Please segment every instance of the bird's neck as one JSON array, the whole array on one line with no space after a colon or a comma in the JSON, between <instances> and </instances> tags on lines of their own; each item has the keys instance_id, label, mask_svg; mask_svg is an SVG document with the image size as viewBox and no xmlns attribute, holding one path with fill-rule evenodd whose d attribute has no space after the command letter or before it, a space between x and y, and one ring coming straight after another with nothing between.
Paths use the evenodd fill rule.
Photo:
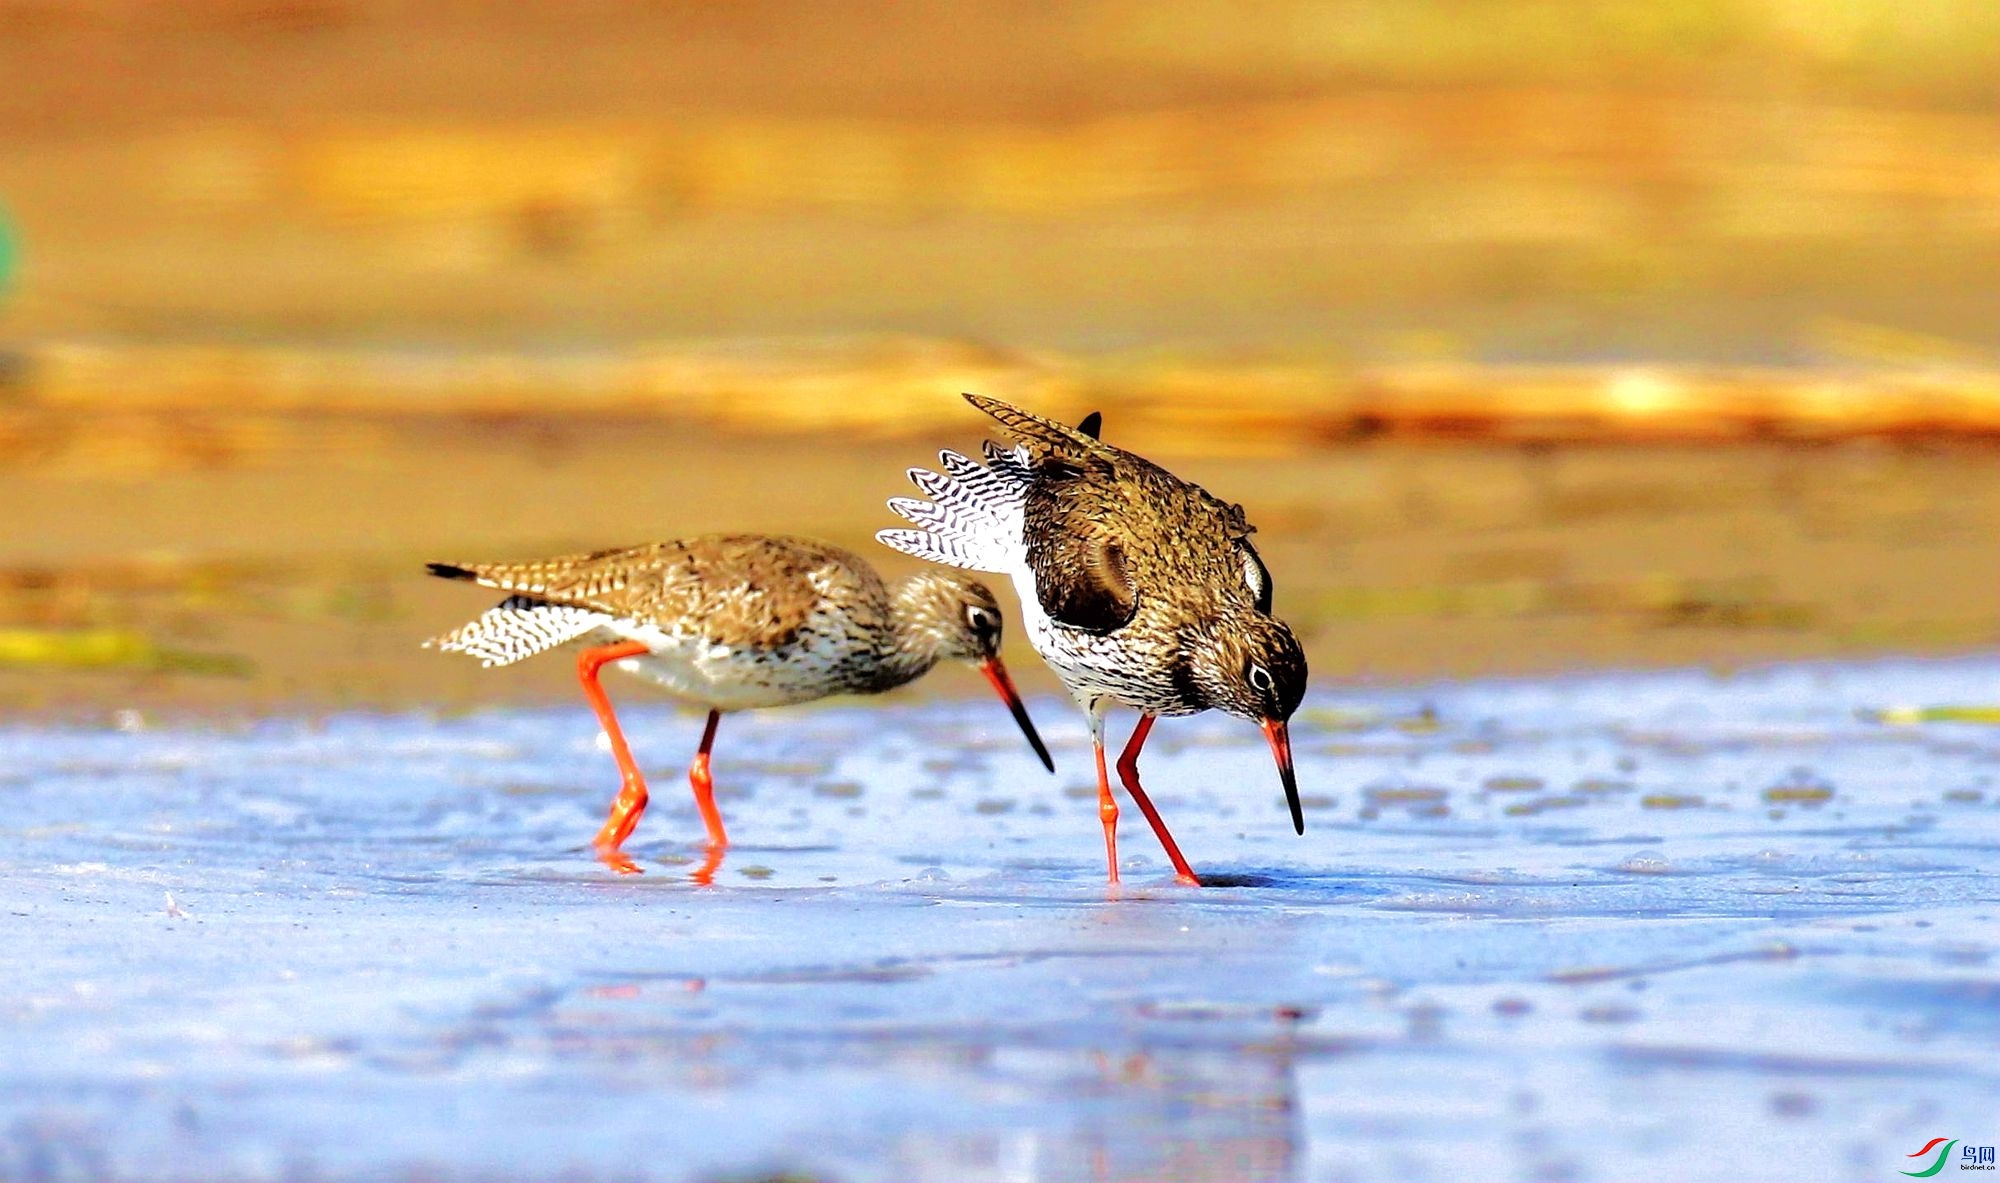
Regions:
<instances>
[{"instance_id":1,"label":"bird's neck","mask_svg":"<svg viewBox=\"0 0 2000 1183\"><path fill-rule=\"evenodd\" d=\"M928 673L938 663L943 639L931 615L922 610L916 594L919 589L909 580L897 587L892 597L889 645L877 669L873 690L882 691L906 684Z\"/></svg>"}]
</instances>

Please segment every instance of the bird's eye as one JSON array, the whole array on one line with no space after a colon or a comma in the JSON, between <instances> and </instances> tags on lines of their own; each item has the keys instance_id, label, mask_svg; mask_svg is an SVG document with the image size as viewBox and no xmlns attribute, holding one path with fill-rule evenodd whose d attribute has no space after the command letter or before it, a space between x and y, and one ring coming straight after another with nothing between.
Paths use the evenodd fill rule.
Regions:
<instances>
[{"instance_id":1,"label":"bird's eye","mask_svg":"<svg viewBox=\"0 0 2000 1183\"><path fill-rule=\"evenodd\" d=\"M966 616L969 627L976 635L985 636L998 631L998 623L993 614L981 607L975 605L967 607Z\"/></svg>"},{"instance_id":2,"label":"bird's eye","mask_svg":"<svg viewBox=\"0 0 2000 1183\"><path fill-rule=\"evenodd\" d=\"M1271 694L1275 689L1275 680L1266 668L1256 663L1251 663L1247 670L1248 679L1253 688L1264 694Z\"/></svg>"}]
</instances>

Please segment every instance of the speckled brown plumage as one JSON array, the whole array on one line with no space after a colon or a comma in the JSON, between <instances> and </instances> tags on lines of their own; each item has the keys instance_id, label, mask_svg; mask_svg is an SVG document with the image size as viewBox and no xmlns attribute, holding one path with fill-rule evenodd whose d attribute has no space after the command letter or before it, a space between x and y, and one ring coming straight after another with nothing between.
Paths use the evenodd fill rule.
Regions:
<instances>
[{"instance_id":1,"label":"speckled brown plumage","mask_svg":"<svg viewBox=\"0 0 2000 1183\"><path fill-rule=\"evenodd\" d=\"M1304 687L1305 659L1290 631L1270 615L1272 580L1249 538L1254 531L1241 508L1135 454L1101 442L1087 433L985 397L966 395L1018 441L1011 451L987 445L983 467L953 452L943 456L948 477L915 469L911 476L933 500L896 499L889 504L924 529L883 531L877 537L894 548L947 564L1012 575L1021 594L1029 638L1081 704L1122 704L1156 715L1181 715L1218 707L1250 718L1288 717ZM1263 692L1244 682L1251 663L1268 669L1277 693Z\"/></svg>"},{"instance_id":2,"label":"speckled brown plumage","mask_svg":"<svg viewBox=\"0 0 2000 1183\"><path fill-rule=\"evenodd\" d=\"M1196 621L1246 607L1268 612L1271 590L1267 572L1248 537L1254 532L1240 505L1226 502L1137 455L1103 443L1091 435L995 401L968 395L968 400L1007 427L1024 448L1032 479L1025 497L1023 543L1039 603L1053 621L1095 633L1108 633L1131 624L1141 607L1161 618Z\"/></svg>"},{"instance_id":3,"label":"speckled brown plumage","mask_svg":"<svg viewBox=\"0 0 2000 1183\"><path fill-rule=\"evenodd\" d=\"M843 549L809 539L764 535L711 535L649 545L516 563L429 564L432 575L482 584L511 594L481 617L426 644L502 666L575 640L591 644L579 657L579 677L612 743L626 786L596 843L606 862L624 872L637 868L619 849L645 804L645 786L596 677L606 663L654 682L680 697L710 708L709 725L690 777L715 852L727 843L708 785L707 758L720 712L801 703L830 695L878 693L918 678L943 658L977 662L1002 696L1045 765L1054 768L998 658L1003 616L989 588L968 576L930 570L888 586L865 560Z\"/></svg>"},{"instance_id":4,"label":"speckled brown plumage","mask_svg":"<svg viewBox=\"0 0 2000 1183\"><path fill-rule=\"evenodd\" d=\"M1134 454L1099 441L1102 418L1094 413L1076 429L988 398L967 394L967 400L1005 427L1015 447L983 446L984 465L954 451L941 454L943 473L912 469L911 478L930 500L894 499L889 505L918 528L881 531L877 539L902 551L949 565L1010 575L1021 596L1029 639L1090 716L1100 762L1100 792L1112 878L1117 879L1114 825L1117 813L1102 766L1102 720L1108 706L1130 705L1143 716L1118 769L1184 879L1194 878L1137 782L1136 757L1154 717L1220 709L1261 724L1273 745L1296 828L1304 829L1291 761L1287 723L1302 699L1307 678L1305 656L1291 630L1271 614L1272 586L1242 509Z\"/></svg>"},{"instance_id":5,"label":"speckled brown plumage","mask_svg":"<svg viewBox=\"0 0 2000 1183\"><path fill-rule=\"evenodd\" d=\"M515 563L466 564L459 567L484 586L527 595L548 603L586 609L711 644L778 652L797 645L817 614L836 604L852 634L888 641L891 618L890 590L871 565L850 551L810 539L764 535L713 535Z\"/></svg>"}]
</instances>

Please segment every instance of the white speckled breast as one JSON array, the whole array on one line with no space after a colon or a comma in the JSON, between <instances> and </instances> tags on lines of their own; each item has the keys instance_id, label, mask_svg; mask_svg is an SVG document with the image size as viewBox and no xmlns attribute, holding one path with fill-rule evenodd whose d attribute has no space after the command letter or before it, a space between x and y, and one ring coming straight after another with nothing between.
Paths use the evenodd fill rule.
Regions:
<instances>
[{"instance_id":1,"label":"white speckled breast","mask_svg":"<svg viewBox=\"0 0 2000 1183\"><path fill-rule=\"evenodd\" d=\"M614 665L693 703L723 710L745 710L802 703L830 695L864 691L860 675L877 664L878 638L859 637L841 612L816 611L792 644L773 649L734 647L690 631L670 631L633 622L618 622L604 630L605 640L634 640L648 646L650 654L615 661Z\"/></svg>"},{"instance_id":2,"label":"white speckled breast","mask_svg":"<svg viewBox=\"0 0 2000 1183\"><path fill-rule=\"evenodd\" d=\"M1128 629L1115 638L1057 624L1042 610L1033 577L1024 562L1011 575L1022 606L1024 625L1032 644L1075 699L1086 708L1097 699L1158 715L1184 715L1199 710L1182 700L1172 681L1169 662L1147 660L1132 648L1144 642L1142 637Z\"/></svg>"}]
</instances>

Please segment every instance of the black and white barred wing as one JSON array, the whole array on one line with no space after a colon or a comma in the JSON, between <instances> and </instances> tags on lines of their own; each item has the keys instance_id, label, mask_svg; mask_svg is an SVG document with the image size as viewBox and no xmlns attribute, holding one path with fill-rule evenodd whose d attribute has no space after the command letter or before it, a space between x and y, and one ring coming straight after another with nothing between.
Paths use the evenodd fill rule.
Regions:
<instances>
[{"instance_id":1,"label":"black and white barred wing","mask_svg":"<svg viewBox=\"0 0 2000 1183\"><path fill-rule=\"evenodd\" d=\"M585 636L612 623L612 617L590 609L552 604L529 596L511 596L461 628L424 642L424 647L469 654L488 667L508 665Z\"/></svg>"},{"instance_id":2,"label":"black and white barred wing","mask_svg":"<svg viewBox=\"0 0 2000 1183\"><path fill-rule=\"evenodd\" d=\"M1006 449L987 441L983 446L984 464L952 451L939 453L943 474L913 467L908 476L929 499L893 498L888 507L919 528L882 530L876 536L882 543L909 555L949 566L991 573L1012 573L1022 562L1024 508L1032 478L1026 448Z\"/></svg>"}]
</instances>

